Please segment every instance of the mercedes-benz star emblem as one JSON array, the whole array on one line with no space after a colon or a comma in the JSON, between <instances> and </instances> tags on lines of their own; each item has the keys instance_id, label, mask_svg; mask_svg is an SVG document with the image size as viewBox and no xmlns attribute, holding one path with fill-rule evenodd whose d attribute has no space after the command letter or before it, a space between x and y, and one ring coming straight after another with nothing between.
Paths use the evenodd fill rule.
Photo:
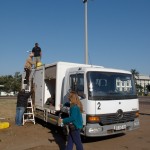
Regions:
<instances>
[{"instance_id":1,"label":"mercedes-benz star emblem","mask_svg":"<svg viewBox=\"0 0 150 150\"><path fill-rule=\"evenodd\" d=\"M118 119L122 119L123 117L123 110L121 109L120 108L117 112L117 116L116 116Z\"/></svg>"}]
</instances>

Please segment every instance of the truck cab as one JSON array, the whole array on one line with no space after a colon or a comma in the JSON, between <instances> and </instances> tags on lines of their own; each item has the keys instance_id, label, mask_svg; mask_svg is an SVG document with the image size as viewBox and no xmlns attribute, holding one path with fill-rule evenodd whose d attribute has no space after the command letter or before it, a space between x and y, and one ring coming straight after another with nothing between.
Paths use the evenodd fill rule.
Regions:
<instances>
[{"instance_id":1,"label":"truck cab","mask_svg":"<svg viewBox=\"0 0 150 150\"><path fill-rule=\"evenodd\" d=\"M65 77L64 91L64 95L66 94L68 89L70 89L77 92L84 107L83 120L84 127L82 133L88 136L102 136L119 133L139 128L139 104L136 92L135 84L131 73L127 71L112 69L105 68L101 67L78 67L76 68L72 68L67 70Z\"/></svg>"}]
</instances>

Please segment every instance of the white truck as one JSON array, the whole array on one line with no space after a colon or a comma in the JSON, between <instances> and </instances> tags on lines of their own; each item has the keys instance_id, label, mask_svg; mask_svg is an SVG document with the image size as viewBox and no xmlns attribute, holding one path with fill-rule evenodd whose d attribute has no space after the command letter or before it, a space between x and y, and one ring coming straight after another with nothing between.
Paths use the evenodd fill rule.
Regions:
<instances>
[{"instance_id":1,"label":"white truck","mask_svg":"<svg viewBox=\"0 0 150 150\"><path fill-rule=\"evenodd\" d=\"M80 133L88 137L94 137L103 136L121 133L139 128L139 103L136 92L135 83L131 72L122 70L107 68L101 66L97 66L82 64L63 62L55 62L57 63L47 64L32 70L30 77L30 85L34 86L35 91L34 100L34 107L35 117L39 118L54 125L58 125L58 120L59 116L68 113L68 108L65 107L61 109L60 105L65 104L68 100L68 93L71 89L77 92L83 105L84 111L82 115L83 119L83 128ZM55 103L52 105L47 101L55 94ZM26 73L23 73L23 80ZM24 84L23 81L22 79L22 84Z\"/></svg>"}]
</instances>

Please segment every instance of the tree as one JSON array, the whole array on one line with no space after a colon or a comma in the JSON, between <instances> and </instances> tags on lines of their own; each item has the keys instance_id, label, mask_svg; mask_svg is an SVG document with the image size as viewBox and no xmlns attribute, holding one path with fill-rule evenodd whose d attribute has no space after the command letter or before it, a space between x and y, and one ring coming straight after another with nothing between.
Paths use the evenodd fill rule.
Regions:
<instances>
[{"instance_id":1,"label":"tree","mask_svg":"<svg viewBox=\"0 0 150 150\"><path fill-rule=\"evenodd\" d=\"M147 85L146 87L149 92L150 90L150 85Z\"/></svg>"},{"instance_id":2,"label":"tree","mask_svg":"<svg viewBox=\"0 0 150 150\"><path fill-rule=\"evenodd\" d=\"M18 91L20 90L21 86L21 74L18 72L16 72L14 76L10 75L0 76L0 85L4 85L4 87L0 89L8 93L9 92L14 92L14 94Z\"/></svg>"},{"instance_id":3,"label":"tree","mask_svg":"<svg viewBox=\"0 0 150 150\"><path fill-rule=\"evenodd\" d=\"M12 89L12 90L14 93L14 94L21 89L21 88L22 74L21 76L20 72L16 72L13 78Z\"/></svg>"},{"instance_id":4,"label":"tree","mask_svg":"<svg viewBox=\"0 0 150 150\"><path fill-rule=\"evenodd\" d=\"M136 81L136 78L139 78L139 72L135 69L131 69L131 72L135 81Z\"/></svg>"},{"instance_id":5,"label":"tree","mask_svg":"<svg viewBox=\"0 0 150 150\"><path fill-rule=\"evenodd\" d=\"M137 84L137 82L136 78L139 78L139 72L135 69L131 69L131 72L133 76L135 83L137 91L138 92L142 92L143 88L142 86Z\"/></svg>"},{"instance_id":6,"label":"tree","mask_svg":"<svg viewBox=\"0 0 150 150\"><path fill-rule=\"evenodd\" d=\"M6 92L10 92L11 90L11 84L13 80L13 76L11 75L7 75L5 76L1 76L0 80L0 84L3 85L4 85L3 91L4 90Z\"/></svg>"},{"instance_id":7,"label":"tree","mask_svg":"<svg viewBox=\"0 0 150 150\"><path fill-rule=\"evenodd\" d=\"M138 92L142 93L143 91L143 87L141 85L137 84L136 86L137 92Z\"/></svg>"}]
</instances>

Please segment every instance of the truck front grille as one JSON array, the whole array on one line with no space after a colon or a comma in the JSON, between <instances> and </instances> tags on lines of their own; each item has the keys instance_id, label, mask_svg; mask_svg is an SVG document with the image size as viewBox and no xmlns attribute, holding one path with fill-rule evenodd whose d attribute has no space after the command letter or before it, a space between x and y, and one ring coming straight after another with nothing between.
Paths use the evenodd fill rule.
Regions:
<instances>
[{"instance_id":1,"label":"truck front grille","mask_svg":"<svg viewBox=\"0 0 150 150\"><path fill-rule=\"evenodd\" d=\"M133 121L136 116L135 115L136 112L124 112L122 118L119 118L115 112L115 114L111 114L101 115L100 117L101 119L100 124L103 125L107 125L111 124L120 123L126 122Z\"/></svg>"}]
</instances>

